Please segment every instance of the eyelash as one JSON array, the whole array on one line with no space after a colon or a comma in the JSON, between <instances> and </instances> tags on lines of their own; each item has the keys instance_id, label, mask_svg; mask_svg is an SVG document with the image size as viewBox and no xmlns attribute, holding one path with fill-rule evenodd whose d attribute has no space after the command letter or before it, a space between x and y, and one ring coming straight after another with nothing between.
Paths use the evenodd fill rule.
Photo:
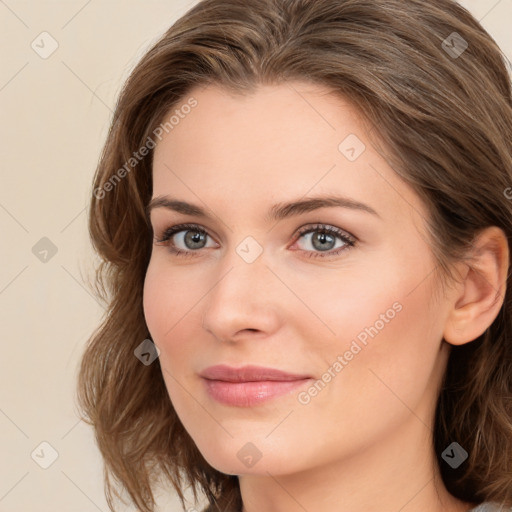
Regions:
<instances>
[{"instance_id":1,"label":"eyelash","mask_svg":"<svg viewBox=\"0 0 512 512\"><path fill-rule=\"evenodd\" d=\"M342 240L346 245L336 250L327 251L323 255L321 252L301 250L311 258L323 258L337 256L342 252L354 247L356 243L356 239L338 228L323 224L316 224L300 228L297 234L297 239L299 239L304 235L310 233L318 232L335 236ZM187 251L175 248L170 242L172 236L182 231L192 231L209 236L207 232L201 226L193 224L180 224L169 228L164 231L160 239L155 237L155 244L168 246L171 253L177 256L184 257L193 257L200 250L191 250Z\"/></svg>"}]
</instances>

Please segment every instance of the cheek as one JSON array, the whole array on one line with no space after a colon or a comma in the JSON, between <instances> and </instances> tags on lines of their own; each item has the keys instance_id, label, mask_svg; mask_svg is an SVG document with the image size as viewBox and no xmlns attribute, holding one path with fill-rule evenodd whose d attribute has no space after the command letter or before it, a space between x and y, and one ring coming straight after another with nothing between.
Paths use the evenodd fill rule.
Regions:
<instances>
[{"instance_id":1,"label":"cheek","mask_svg":"<svg viewBox=\"0 0 512 512\"><path fill-rule=\"evenodd\" d=\"M208 290L200 287L201 280L191 277L190 273L182 272L178 269L171 272L163 258L157 257L149 263L144 283L143 298L144 314L149 331L153 340L160 350L160 362L163 370L174 373L179 369L180 373L184 373L190 369L190 363L187 359L187 354L197 353L197 345L200 341L198 336L194 335L193 329L199 333L202 324L201 310L197 305ZM175 341L187 339L186 343ZM189 285L193 282L194 286Z\"/></svg>"},{"instance_id":2,"label":"cheek","mask_svg":"<svg viewBox=\"0 0 512 512\"><path fill-rule=\"evenodd\" d=\"M432 277L424 279L430 269L426 263L424 272L397 259L388 261L388 267L377 273L370 271L360 280L346 280L343 295L336 299L331 295L332 304L327 300L328 311L324 310L326 322L336 333L335 341L319 340L322 360L326 362L325 371L342 357L343 362L330 372L336 375L317 396L311 399L311 412L327 415L326 425L339 425L340 421L358 425L368 436L377 429L390 429L411 414L412 409L427 424L430 405L435 397L435 386L439 370L440 327L442 322L438 308L431 307ZM328 405L337 404L335 408Z\"/></svg>"},{"instance_id":3,"label":"cheek","mask_svg":"<svg viewBox=\"0 0 512 512\"><path fill-rule=\"evenodd\" d=\"M160 337L160 330L162 326L162 314L167 301L165 295L165 287L159 285L156 269L154 264L150 261L146 274L143 291L143 307L146 323L154 341L158 342Z\"/></svg>"},{"instance_id":4,"label":"cheek","mask_svg":"<svg viewBox=\"0 0 512 512\"><path fill-rule=\"evenodd\" d=\"M170 272L160 254L151 260L146 273L143 294L143 303L145 319L149 329L156 341L162 343L175 329L180 321L184 320L198 290L197 286L186 286L183 274L178 271Z\"/></svg>"},{"instance_id":5,"label":"cheek","mask_svg":"<svg viewBox=\"0 0 512 512\"><path fill-rule=\"evenodd\" d=\"M170 398L177 413L185 407L183 393L179 383L183 380L183 374L189 367L187 360L187 350L191 350L190 343L173 343L172 339L179 339L180 331L190 319L189 317L193 312L187 313L191 303L188 297L184 296L190 288L183 287L172 276L173 274L165 270L158 261L152 260L148 267L144 283L143 298L143 306L145 319L152 339L160 350L159 361L164 381Z\"/></svg>"}]
</instances>

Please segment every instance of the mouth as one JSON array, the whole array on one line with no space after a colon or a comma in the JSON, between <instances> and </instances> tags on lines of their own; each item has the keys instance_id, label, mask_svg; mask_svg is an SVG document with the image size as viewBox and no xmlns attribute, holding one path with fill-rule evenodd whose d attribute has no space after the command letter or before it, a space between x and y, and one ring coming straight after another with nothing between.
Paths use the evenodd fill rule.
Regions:
<instances>
[{"instance_id":1,"label":"mouth","mask_svg":"<svg viewBox=\"0 0 512 512\"><path fill-rule=\"evenodd\" d=\"M278 397L288 394L312 380L311 376L285 372L277 369L255 366L245 366L241 368L235 368L224 365L218 365L207 368L200 374L208 394L211 398L225 405L240 407L252 407Z\"/></svg>"}]
</instances>

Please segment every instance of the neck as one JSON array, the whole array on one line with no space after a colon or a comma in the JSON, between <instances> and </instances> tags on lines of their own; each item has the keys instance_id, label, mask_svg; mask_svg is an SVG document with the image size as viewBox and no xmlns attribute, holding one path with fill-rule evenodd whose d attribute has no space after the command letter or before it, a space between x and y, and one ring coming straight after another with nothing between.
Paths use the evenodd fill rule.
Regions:
<instances>
[{"instance_id":1,"label":"neck","mask_svg":"<svg viewBox=\"0 0 512 512\"><path fill-rule=\"evenodd\" d=\"M243 475L239 477L241 494L244 505L242 512L309 512L317 510L324 512L416 512L422 510L433 512L468 512L474 505L458 500L447 491L442 481L432 447L432 432L415 416L411 416L410 420L390 434L385 441L379 440L354 454L341 460L329 461L319 467L309 467L305 470L291 474L281 474Z\"/></svg>"}]
</instances>

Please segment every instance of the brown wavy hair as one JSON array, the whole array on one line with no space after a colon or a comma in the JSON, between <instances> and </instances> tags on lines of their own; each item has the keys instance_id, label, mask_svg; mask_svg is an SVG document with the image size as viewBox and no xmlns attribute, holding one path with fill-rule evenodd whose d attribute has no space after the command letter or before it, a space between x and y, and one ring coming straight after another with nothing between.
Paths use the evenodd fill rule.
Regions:
<instances>
[{"instance_id":1,"label":"brown wavy hair","mask_svg":"<svg viewBox=\"0 0 512 512\"><path fill-rule=\"evenodd\" d=\"M166 389L158 359L146 367L134 355L134 350L149 334L142 308L143 285L152 247L152 229L145 210L152 194L152 150L141 152L170 111L185 101L194 87L216 83L241 94L251 92L260 84L279 84L296 80L316 83L350 99L373 128L372 134L397 174L424 200L430 214L427 224L440 278L452 278L451 263L464 258L479 231L491 225L503 229L509 242L512 235L512 209L508 191L512 183L512 94L506 59L493 39L470 13L452 0L204 0L195 5L162 36L137 64L122 89L94 179L89 216L90 236L101 261L96 273L95 290L107 306L105 317L86 345L78 376L78 402L83 420L94 427L96 441L104 461L105 493L111 511L120 486L142 512L153 512L155 483L173 484L185 508L183 489L203 492L214 511L242 510L238 477L218 472L206 462L176 415ZM470 343L452 348L435 415L433 444L445 486L451 494L466 502L494 501L506 506L512 505L512 303L510 277L500 313L484 334ZM470 454L466 462L455 471L442 461L441 452L455 439ZM452 49L465 50L458 56Z\"/></svg>"}]
</instances>

